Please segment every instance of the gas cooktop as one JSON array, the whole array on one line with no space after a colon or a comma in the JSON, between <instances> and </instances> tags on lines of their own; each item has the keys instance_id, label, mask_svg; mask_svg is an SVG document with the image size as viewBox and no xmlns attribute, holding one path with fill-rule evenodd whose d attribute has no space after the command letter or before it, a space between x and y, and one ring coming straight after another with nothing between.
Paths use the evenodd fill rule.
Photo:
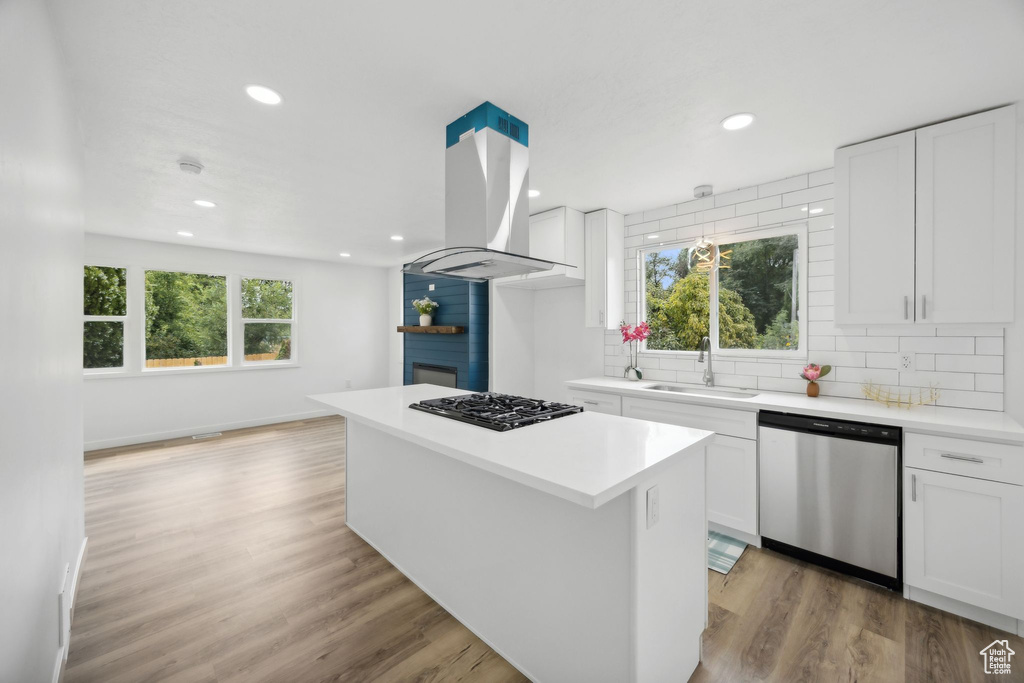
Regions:
<instances>
[{"instance_id":1,"label":"gas cooktop","mask_svg":"<svg viewBox=\"0 0 1024 683\"><path fill-rule=\"evenodd\" d=\"M506 431L582 412L582 407L567 404L489 392L484 392L422 401L408 406L413 409L465 422L498 431Z\"/></svg>"}]
</instances>

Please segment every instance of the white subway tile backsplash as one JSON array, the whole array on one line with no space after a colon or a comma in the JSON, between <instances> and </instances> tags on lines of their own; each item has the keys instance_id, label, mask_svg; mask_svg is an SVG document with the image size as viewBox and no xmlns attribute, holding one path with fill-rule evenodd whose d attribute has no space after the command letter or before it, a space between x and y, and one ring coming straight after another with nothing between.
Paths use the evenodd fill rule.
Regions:
<instances>
[{"instance_id":1,"label":"white subway tile backsplash","mask_svg":"<svg viewBox=\"0 0 1024 683\"><path fill-rule=\"evenodd\" d=\"M758 186L758 197L765 197L773 195L779 195L798 190L804 189L808 187L808 176L804 174L773 182L763 184Z\"/></svg>"},{"instance_id":2,"label":"white subway tile backsplash","mask_svg":"<svg viewBox=\"0 0 1024 683\"><path fill-rule=\"evenodd\" d=\"M844 351L889 352L896 353L899 349L899 337L859 336L850 336L848 337L837 337L836 346L837 350Z\"/></svg>"},{"instance_id":3,"label":"white subway tile backsplash","mask_svg":"<svg viewBox=\"0 0 1024 683\"><path fill-rule=\"evenodd\" d=\"M975 344L976 349L975 353L981 355L994 355L1003 356L1004 350L1003 338L1001 336L997 337L976 337Z\"/></svg>"},{"instance_id":4,"label":"white subway tile backsplash","mask_svg":"<svg viewBox=\"0 0 1024 683\"><path fill-rule=\"evenodd\" d=\"M676 215L676 209L674 204L669 206L663 207L646 211L643 214L645 222L658 220Z\"/></svg>"},{"instance_id":5,"label":"white subway tile backsplash","mask_svg":"<svg viewBox=\"0 0 1024 683\"><path fill-rule=\"evenodd\" d=\"M878 368L897 369L898 357L896 353L867 352L865 355L865 365L869 368Z\"/></svg>"},{"instance_id":6,"label":"white subway tile backsplash","mask_svg":"<svg viewBox=\"0 0 1024 683\"><path fill-rule=\"evenodd\" d=\"M713 208L705 211L703 215L703 219L705 222L709 222L736 217L736 207L733 205L721 206L723 207Z\"/></svg>"},{"instance_id":7,"label":"white subway tile backsplash","mask_svg":"<svg viewBox=\"0 0 1024 683\"><path fill-rule=\"evenodd\" d=\"M750 214L716 221L714 225L714 233L732 232L757 227L758 223L757 214Z\"/></svg>"},{"instance_id":8,"label":"white subway tile backsplash","mask_svg":"<svg viewBox=\"0 0 1024 683\"><path fill-rule=\"evenodd\" d=\"M830 184L787 193L782 196L783 206L799 206L803 207L812 202L829 199L833 199L833 186Z\"/></svg>"},{"instance_id":9,"label":"white subway tile backsplash","mask_svg":"<svg viewBox=\"0 0 1024 683\"><path fill-rule=\"evenodd\" d=\"M822 395L864 399L861 385L868 381L905 390L936 385L941 391L940 405L989 410L1003 410L1003 359L1005 353L1003 328L996 326L947 326L938 328L915 324L863 327L834 325L835 281L834 204L833 169L824 169L813 173L626 215L626 318L634 321L643 293L638 287L638 250L658 243L697 238L703 232L716 237L772 225L806 223L808 234L806 353L786 358L761 358L725 353L715 357L716 382L719 386L803 393L807 383L797 375L806 361L833 365L834 371L820 383ZM648 380L700 383L704 366L696 363L693 355L643 354L640 363ZM621 378L627 353L615 330L605 334L605 374ZM915 372L902 372L897 369L900 353L912 354Z\"/></svg>"},{"instance_id":10,"label":"white subway tile backsplash","mask_svg":"<svg viewBox=\"0 0 1024 683\"><path fill-rule=\"evenodd\" d=\"M795 221L805 219L807 214L801 211L800 207L787 207L771 211L759 212L758 217L759 225L763 226L781 223L785 221Z\"/></svg>"},{"instance_id":11,"label":"white subway tile backsplash","mask_svg":"<svg viewBox=\"0 0 1024 683\"><path fill-rule=\"evenodd\" d=\"M825 261L834 261L834 245L828 245L824 246L809 247L808 251L808 258L810 262Z\"/></svg>"},{"instance_id":12,"label":"white subway tile backsplash","mask_svg":"<svg viewBox=\"0 0 1024 683\"><path fill-rule=\"evenodd\" d=\"M975 377L975 390L979 391L994 392L1004 392L1004 383L1002 374L977 374Z\"/></svg>"},{"instance_id":13,"label":"white subway tile backsplash","mask_svg":"<svg viewBox=\"0 0 1024 683\"><path fill-rule=\"evenodd\" d=\"M808 174L808 187L814 187L820 185L829 184L833 183L834 177L834 169L830 168L814 172Z\"/></svg>"},{"instance_id":14,"label":"white subway tile backsplash","mask_svg":"<svg viewBox=\"0 0 1024 683\"><path fill-rule=\"evenodd\" d=\"M723 193L715 196L714 199L716 207L750 201L758 199L758 190L756 186Z\"/></svg>"},{"instance_id":15,"label":"white subway tile backsplash","mask_svg":"<svg viewBox=\"0 0 1024 683\"><path fill-rule=\"evenodd\" d=\"M662 219L658 223L658 230L664 230L692 225L694 221L694 214L684 214Z\"/></svg>"},{"instance_id":16,"label":"white subway tile backsplash","mask_svg":"<svg viewBox=\"0 0 1024 683\"><path fill-rule=\"evenodd\" d=\"M997 411L1002 411L1004 407L1002 393L992 393L977 391L959 391L941 390L937 405L949 407L966 408Z\"/></svg>"},{"instance_id":17,"label":"white subway tile backsplash","mask_svg":"<svg viewBox=\"0 0 1024 683\"><path fill-rule=\"evenodd\" d=\"M928 371L919 371L915 372L900 372L900 382L901 386L918 387L926 387L935 386L941 389L950 389L971 391L975 389L973 374L965 373L934 372Z\"/></svg>"},{"instance_id":18,"label":"white subway tile backsplash","mask_svg":"<svg viewBox=\"0 0 1024 683\"><path fill-rule=\"evenodd\" d=\"M834 275L834 261L820 261L808 263L808 273L809 277L828 276Z\"/></svg>"},{"instance_id":19,"label":"white subway tile backsplash","mask_svg":"<svg viewBox=\"0 0 1024 683\"><path fill-rule=\"evenodd\" d=\"M949 355L937 354L935 358L935 366L937 371L988 373L1003 373L1003 356L957 355Z\"/></svg>"},{"instance_id":20,"label":"white subway tile backsplash","mask_svg":"<svg viewBox=\"0 0 1024 683\"><path fill-rule=\"evenodd\" d=\"M777 195L738 204L735 208L736 212L736 216L755 214L763 212L782 208L782 203L781 196Z\"/></svg>"},{"instance_id":21,"label":"white subway tile backsplash","mask_svg":"<svg viewBox=\"0 0 1024 683\"><path fill-rule=\"evenodd\" d=\"M900 343L900 351L907 352L945 354L973 354L975 341L973 337L902 337Z\"/></svg>"}]
</instances>

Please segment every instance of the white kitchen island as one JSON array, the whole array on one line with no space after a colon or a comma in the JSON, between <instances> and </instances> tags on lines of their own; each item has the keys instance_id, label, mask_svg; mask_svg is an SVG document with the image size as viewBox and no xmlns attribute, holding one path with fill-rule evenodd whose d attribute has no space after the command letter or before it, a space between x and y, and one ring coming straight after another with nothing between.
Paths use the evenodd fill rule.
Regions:
<instances>
[{"instance_id":1,"label":"white kitchen island","mask_svg":"<svg viewBox=\"0 0 1024 683\"><path fill-rule=\"evenodd\" d=\"M310 397L346 417L346 524L446 609L533 681L556 683L686 681L699 661L700 639L706 620L705 444L713 432L587 412L501 433L408 408L414 402L469 392L430 385L323 394ZM648 500L655 486L657 520L649 525Z\"/></svg>"}]
</instances>

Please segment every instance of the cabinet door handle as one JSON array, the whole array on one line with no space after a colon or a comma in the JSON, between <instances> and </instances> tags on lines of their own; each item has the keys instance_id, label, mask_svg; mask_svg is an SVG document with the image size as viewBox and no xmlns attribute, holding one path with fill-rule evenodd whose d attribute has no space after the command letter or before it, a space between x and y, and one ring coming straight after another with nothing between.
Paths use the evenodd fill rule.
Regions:
<instances>
[{"instance_id":1,"label":"cabinet door handle","mask_svg":"<svg viewBox=\"0 0 1024 683\"><path fill-rule=\"evenodd\" d=\"M912 502L916 502L917 498L916 487L916 474L912 474Z\"/></svg>"},{"instance_id":2,"label":"cabinet door handle","mask_svg":"<svg viewBox=\"0 0 1024 683\"><path fill-rule=\"evenodd\" d=\"M943 453L940 457L950 459L967 462L983 464L984 460L981 458L971 456L967 456L952 454Z\"/></svg>"},{"instance_id":3,"label":"cabinet door handle","mask_svg":"<svg viewBox=\"0 0 1024 683\"><path fill-rule=\"evenodd\" d=\"M904 319L907 320L909 319L909 297L905 295L904 300Z\"/></svg>"},{"instance_id":4,"label":"cabinet door handle","mask_svg":"<svg viewBox=\"0 0 1024 683\"><path fill-rule=\"evenodd\" d=\"M600 404L597 401L585 400L582 402L587 405L592 405L596 406Z\"/></svg>"},{"instance_id":5,"label":"cabinet door handle","mask_svg":"<svg viewBox=\"0 0 1024 683\"><path fill-rule=\"evenodd\" d=\"M927 319L927 296L922 294L922 320Z\"/></svg>"}]
</instances>

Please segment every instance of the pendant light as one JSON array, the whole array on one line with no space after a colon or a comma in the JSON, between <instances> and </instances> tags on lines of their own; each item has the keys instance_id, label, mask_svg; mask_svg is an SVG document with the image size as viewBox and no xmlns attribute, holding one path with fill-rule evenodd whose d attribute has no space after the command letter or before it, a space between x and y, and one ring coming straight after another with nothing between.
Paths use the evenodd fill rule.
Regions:
<instances>
[{"instance_id":1,"label":"pendant light","mask_svg":"<svg viewBox=\"0 0 1024 683\"><path fill-rule=\"evenodd\" d=\"M700 218L701 224L701 239L690 251L690 268L706 272L714 269L714 243L706 238L704 232L704 201L702 201ZM694 197L703 200L713 194L713 189L711 185L701 185L694 188Z\"/></svg>"}]
</instances>

